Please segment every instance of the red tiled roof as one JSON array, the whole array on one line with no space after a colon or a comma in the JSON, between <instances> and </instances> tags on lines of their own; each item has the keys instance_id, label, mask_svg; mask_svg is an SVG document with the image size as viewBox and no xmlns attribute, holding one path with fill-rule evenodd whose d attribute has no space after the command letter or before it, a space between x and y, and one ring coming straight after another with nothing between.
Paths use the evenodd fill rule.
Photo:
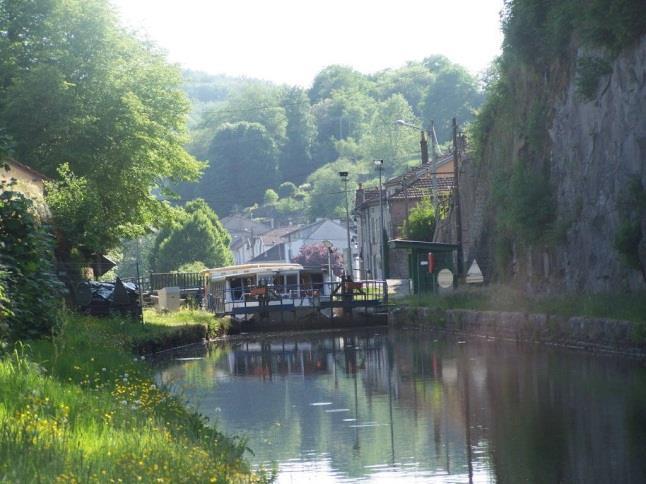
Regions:
<instances>
[{"instance_id":1,"label":"red tiled roof","mask_svg":"<svg viewBox=\"0 0 646 484\"><path fill-rule=\"evenodd\" d=\"M417 178L425 176L431 173L434 167L436 170L447 163L453 160L453 155L449 153L441 156L437 159L434 166L430 163L419 166L409 170L401 175L388 179L385 183L386 186L402 185L401 184L402 179L411 180L417 177Z\"/></svg>"},{"instance_id":2,"label":"red tiled roof","mask_svg":"<svg viewBox=\"0 0 646 484\"><path fill-rule=\"evenodd\" d=\"M401 189L389 197L389 199L409 199L422 198L429 195L433 185L432 175L425 175L425 176L417 180L407 187ZM448 192L454 187L454 176L436 176L436 190L440 192Z\"/></svg>"}]
</instances>

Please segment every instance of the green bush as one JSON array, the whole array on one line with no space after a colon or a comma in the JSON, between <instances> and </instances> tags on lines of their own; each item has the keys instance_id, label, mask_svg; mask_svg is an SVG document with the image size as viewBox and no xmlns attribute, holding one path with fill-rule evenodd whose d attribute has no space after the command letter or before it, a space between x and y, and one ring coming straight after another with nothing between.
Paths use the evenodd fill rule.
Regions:
<instances>
[{"instance_id":1,"label":"green bush","mask_svg":"<svg viewBox=\"0 0 646 484\"><path fill-rule=\"evenodd\" d=\"M20 193L13 191L4 184L0 186L0 321L4 324L0 325L0 335L14 339L39 336L51 334L57 323L57 309L59 305L62 287L55 274L52 237L34 214L32 202Z\"/></svg>"},{"instance_id":2,"label":"green bush","mask_svg":"<svg viewBox=\"0 0 646 484\"><path fill-rule=\"evenodd\" d=\"M436 221L435 210L429 198L424 198L420 203L411 210L404 224L403 230L403 234L406 239L422 241L432 241Z\"/></svg>"}]
</instances>

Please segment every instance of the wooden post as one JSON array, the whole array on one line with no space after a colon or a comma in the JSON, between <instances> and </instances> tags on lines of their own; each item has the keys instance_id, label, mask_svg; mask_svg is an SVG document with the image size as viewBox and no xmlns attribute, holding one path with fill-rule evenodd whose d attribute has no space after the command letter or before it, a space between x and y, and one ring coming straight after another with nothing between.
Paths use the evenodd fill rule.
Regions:
<instances>
[{"instance_id":1,"label":"wooden post","mask_svg":"<svg viewBox=\"0 0 646 484\"><path fill-rule=\"evenodd\" d=\"M457 136L457 124L455 116L452 120L453 134L453 150L454 172L454 192L453 196L456 219L456 242L458 246L457 253L457 272L458 277L461 277L463 273L463 259L462 236L462 230L461 209L459 189L459 158Z\"/></svg>"}]
</instances>

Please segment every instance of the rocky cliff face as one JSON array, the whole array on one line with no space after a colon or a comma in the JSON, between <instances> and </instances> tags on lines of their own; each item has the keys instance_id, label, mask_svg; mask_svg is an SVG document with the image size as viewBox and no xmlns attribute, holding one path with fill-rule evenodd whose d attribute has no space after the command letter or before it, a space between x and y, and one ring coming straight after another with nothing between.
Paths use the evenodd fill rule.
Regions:
<instances>
[{"instance_id":1,"label":"rocky cliff face","mask_svg":"<svg viewBox=\"0 0 646 484\"><path fill-rule=\"evenodd\" d=\"M582 102L575 89L574 82L570 82L562 98L555 104L553 122L549 132L552 147L551 176L555 189L558 212L571 216L572 224L567 230L565 243L555 249L557 269L562 272L565 285L569 288L601 290L624 287L644 287L644 282L639 270L626 268L615 248L615 238L622 222L621 203L629 194L631 180L639 179L646 187L646 36L637 47L626 52L615 60L611 74L601 81L600 94L594 101ZM646 265L644 250L646 239L641 238L642 265Z\"/></svg>"},{"instance_id":2,"label":"rocky cliff face","mask_svg":"<svg viewBox=\"0 0 646 484\"><path fill-rule=\"evenodd\" d=\"M621 53L611 64L611 73L601 77L595 100L586 100L577 91L575 70L576 58L590 54L580 49L574 50L568 65L561 64L545 75L553 76L550 83L537 82L535 78L519 76L512 91L516 95L518 117L529 116L532 92L549 87L551 91L542 98L548 101L544 157L554 209L553 236L550 242L523 241L511 234L507 246L496 241L497 202L493 194L493 166L502 159L512 166L526 151L527 132L509 125L509 119L495 118L481 160L463 159L460 175L465 267L476 257L488 279L502 279L525 285L530 290L551 291L570 290L594 292L645 288L646 284L639 268L626 263L616 247L616 240L631 204L630 191L637 183L646 188L646 35L637 44ZM452 216L438 228L437 240L455 242L455 220ZM646 268L646 237L642 237L639 246L639 263ZM641 233L646 235L646 218L642 209L640 216Z\"/></svg>"}]
</instances>

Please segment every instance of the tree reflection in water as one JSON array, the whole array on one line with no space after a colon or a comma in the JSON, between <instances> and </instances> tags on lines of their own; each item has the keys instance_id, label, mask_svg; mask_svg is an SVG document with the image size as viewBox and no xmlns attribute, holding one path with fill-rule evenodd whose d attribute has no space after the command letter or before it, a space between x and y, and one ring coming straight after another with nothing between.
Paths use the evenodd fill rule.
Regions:
<instances>
[{"instance_id":1,"label":"tree reflection in water","mask_svg":"<svg viewBox=\"0 0 646 484\"><path fill-rule=\"evenodd\" d=\"M645 482L646 400L646 370L634 361L545 348L473 339L462 343L420 331L400 331L383 334L373 331L352 332L270 336L211 346L202 361L160 361L159 379L182 383L184 395L226 432L244 435L255 455L249 457L255 464L277 462L283 479L299 481L315 474L326 474L331 480L352 478L397 480L415 478L451 482Z\"/></svg>"}]
</instances>

